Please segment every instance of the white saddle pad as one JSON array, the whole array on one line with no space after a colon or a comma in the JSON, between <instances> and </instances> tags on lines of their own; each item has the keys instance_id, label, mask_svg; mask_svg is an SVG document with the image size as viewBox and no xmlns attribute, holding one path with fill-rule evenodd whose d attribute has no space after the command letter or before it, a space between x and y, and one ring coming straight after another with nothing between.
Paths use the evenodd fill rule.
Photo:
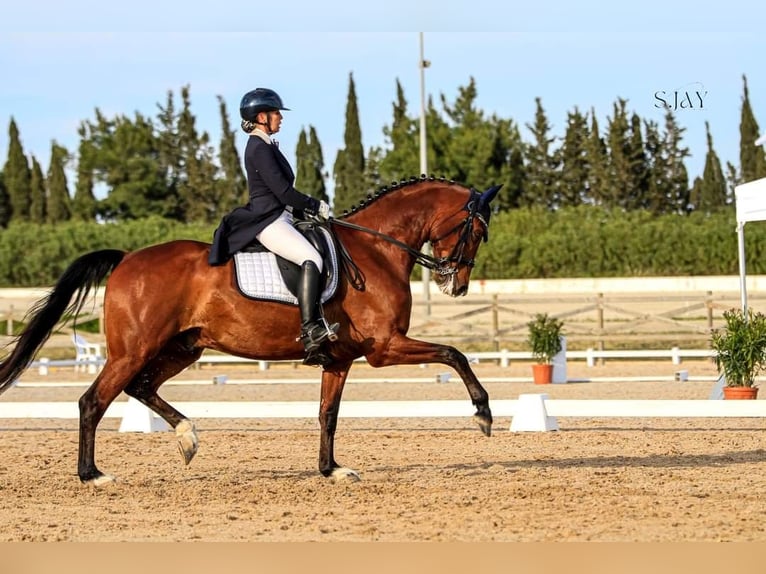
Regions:
<instances>
[{"instance_id":1,"label":"white saddle pad","mask_svg":"<svg viewBox=\"0 0 766 574\"><path fill-rule=\"evenodd\" d=\"M298 304L297 298L289 291L282 278L275 255L270 252L259 252L257 253L236 253L234 257L237 283L240 290L244 295L256 299L270 300L294 305ZM327 240L327 244L329 251L329 269L329 277L320 298L323 304L334 295L338 284L338 275L337 254L332 240L325 229L319 228Z\"/></svg>"}]
</instances>

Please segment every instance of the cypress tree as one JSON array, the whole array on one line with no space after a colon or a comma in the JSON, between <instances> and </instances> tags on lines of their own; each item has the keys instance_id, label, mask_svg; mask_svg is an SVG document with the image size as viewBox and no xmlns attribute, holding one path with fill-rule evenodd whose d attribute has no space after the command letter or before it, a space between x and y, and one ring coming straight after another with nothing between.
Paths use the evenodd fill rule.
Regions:
<instances>
[{"instance_id":1,"label":"cypress tree","mask_svg":"<svg viewBox=\"0 0 766 574\"><path fill-rule=\"evenodd\" d=\"M523 148L518 131L518 127L514 126L514 142L511 148L508 160L508 175L504 186L496 199L498 211L507 211L520 207L522 194L526 185L526 169L523 154Z\"/></svg>"},{"instance_id":2,"label":"cypress tree","mask_svg":"<svg viewBox=\"0 0 766 574\"><path fill-rule=\"evenodd\" d=\"M178 196L179 181L182 177L183 167L178 130L178 115L175 109L175 100L173 91L168 89L165 106L157 104L159 112L156 117L158 122L156 142L159 167L164 176L169 203L176 204L169 209L169 215L179 220L183 218L182 210Z\"/></svg>"},{"instance_id":3,"label":"cypress tree","mask_svg":"<svg viewBox=\"0 0 766 574\"><path fill-rule=\"evenodd\" d=\"M607 173L608 157L606 144L601 136L595 110L591 109L590 113L591 119L591 123L588 137L585 143L585 150L587 169L587 176L586 183L588 200L597 205L606 205L608 201L608 177Z\"/></svg>"},{"instance_id":4,"label":"cypress tree","mask_svg":"<svg viewBox=\"0 0 766 574\"><path fill-rule=\"evenodd\" d=\"M178 179L178 191L181 207L182 221L213 221L219 218L217 192L215 182L216 169L213 162L213 151L209 144L209 135L205 132L198 134L196 127L196 119L191 111L190 90L188 85L181 88L182 109L178 117L177 126L179 153L181 168Z\"/></svg>"},{"instance_id":5,"label":"cypress tree","mask_svg":"<svg viewBox=\"0 0 766 574\"><path fill-rule=\"evenodd\" d=\"M740 182L743 183L766 177L766 158L763 146L755 146L754 142L760 137L760 131L750 104L747 78L743 74L743 96L740 126Z\"/></svg>"},{"instance_id":6,"label":"cypress tree","mask_svg":"<svg viewBox=\"0 0 766 574\"><path fill-rule=\"evenodd\" d=\"M94 181L92 163L92 158L93 152L91 143L86 137L86 129L84 124L77 129L80 136L80 142L78 148L78 157L74 199L72 203L72 218L81 221L92 221L96 218L97 203L94 194Z\"/></svg>"},{"instance_id":7,"label":"cypress tree","mask_svg":"<svg viewBox=\"0 0 766 574\"><path fill-rule=\"evenodd\" d=\"M560 153L561 163L560 186L560 201L562 206L574 206L582 203L586 200L588 173L586 145L589 137L586 119L576 107L573 111L568 113L566 130Z\"/></svg>"},{"instance_id":8,"label":"cypress tree","mask_svg":"<svg viewBox=\"0 0 766 574\"><path fill-rule=\"evenodd\" d=\"M296 148L296 158L297 162L296 169L296 179L295 183L296 187L301 189L305 193L310 195L307 189L311 182L313 171L310 160L308 157L308 135L303 127L300 132Z\"/></svg>"},{"instance_id":9,"label":"cypress tree","mask_svg":"<svg viewBox=\"0 0 766 574\"><path fill-rule=\"evenodd\" d=\"M631 115L630 132L630 137L627 156L629 169L631 192L626 204L627 209L641 209L647 207L647 201L649 174L649 167L642 133L641 118L635 113Z\"/></svg>"},{"instance_id":10,"label":"cypress tree","mask_svg":"<svg viewBox=\"0 0 766 574\"><path fill-rule=\"evenodd\" d=\"M11 216L10 200L4 181L3 173L0 170L0 228L6 228Z\"/></svg>"},{"instance_id":11,"label":"cypress tree","mask_svg":"<svg viewBox=\"0 0 766 574\"><path fill-rule=\"evenodd\" d=\"M296 149L297 167L296 186L304 193L321 200L328 201L328 197L324 180L324 164L321 144L318 139L315 128L310 125L308 131L302 128Z\"/></svg>"},{"instance_id":12,"label":"cypress tree","mask_svg":"<svg viewBox=\"0 0 766 574\"><path fill-rule=\"evenodd\" d=\"M689 156L689 150L682 145L683 134L686 130L678 125L673 114L669 110L665 116L665 132L664 137L667 154L668 181L669 187L666 193L668 200L668 205L664 213L688 213L690 202L690 193L688 175L684 162L685 158Z\"/></svg>"},{"instance_id":13,"label":"cypress tree","mask_svg":"<svg viewBox=\"0 0 766 574\"><path fill-rule=\"evenodd\" d=\"M31 194L30 199L30 212L29 219L30 223L41 224L46 222L46 184L42 169L37 159L33 155L32 160L32 167L30 185Z\"/></svg>"},{"instance_id":14,"label":"cypress tree","mask_svg":"<svg viewBox=\"0 0 766 574\"><path fill-rule=\"evenodd\" d=\"M317 198L329 203L329 198L326 187L325 180L327 176L325 168L323 150L314 125L309 125L309 155L315 168L316 176L316 183L314 187L310 189L311 193Z\"/></svg>"},{"instance_id":15,"label":"cypress tree","mask_svg":"<svg viewBox=\"0 0 766 574\"><path fill-rule=\"evenodd\" d=\"M645 143L649 160L647 190L645 208L656 213L665 209L667 205L667 199L666 194L669 187L669 182L667 166L667 155L664 142L660 133L658 123L649 120L645 125L646 138Z\"/></svg>"},{"instance_id":16,"label":"cypress tree","mask_svg":"<svg viewBox=\"0 0 766 574\"><path fill-rule=\"evenodd\" d=\"M226 105L224 100L219 94L218 98L222 129L222 135L219 150L219 157L223 175L220 181L219 201L218 205L219 215L226 213L235 207L247 202L247 185L236 143L236 133L230 126Z\"/></svg>"},{"instance_id":17,"label":"cypress tree","mask_svg":"<svg viewBox=\"0 0 766 574\"><path fill-rule=\"evenodd\" d=\"M7 161L3 170L6 189L10 198L11 216L11 221L28 221L31 197L31 175L29 165L22 146L17 126L12 116L9 126L9 144Z\"/></svg>"},{"instance_id":18,"label":"cypress tree","mask_svg":"<svg viewBox=\"0 0 766 574\"><path fill-rule=\"evenodd\" d=\"M333 171L335 185L334 196L334 210L337 215L356 204L365 197L367 193L365 177L365 159L358 113L358 107L353 74L349 74L349 85L345 117L344 148L338 151Z\"/></svg>"},{"instance_id":19,"label":"cypress tree","mask_svg":"<svg viewBox=\"0 0 766 574\"><path fill-rule=\"evenodd\" d=\"M52 145L51 158L48 173L47 181L48 195L47 218L49 222L56 223L71 220L71 202L68 190L67 181L64 169L68 158L67 150L54 141Z\"/></svg>"},{"instance_id":20,"label":"cypress tree","mask_svg":"<svg viewBox=\"0 0 766 574\"><path fill-rule=\"evenodd\" d=\"M607 138L609 152L608 169L607 173L609 184L608 196L605 203L609 207L625 208L631 206L635 198L631 170L630 156L631 152L630 143L630 128L628 120L626 107L627 101L621 98L613 104L613 116L608 119Z\"/></svg>"},{"instance_id":21,"label":"cypress tree","mask_svg":"<svg viewBox=\"0 0 766 574\"><path fill-rule=\"evenodd\" d=\"M705 213L710 213L726 205L727 201L727 187L720 161L714 149L709 124L706 120L705 125L706 129L707 147L706 159L702 179L697 178L691 192L690 200L695 210Z\"/></svg>"}]
</instances>

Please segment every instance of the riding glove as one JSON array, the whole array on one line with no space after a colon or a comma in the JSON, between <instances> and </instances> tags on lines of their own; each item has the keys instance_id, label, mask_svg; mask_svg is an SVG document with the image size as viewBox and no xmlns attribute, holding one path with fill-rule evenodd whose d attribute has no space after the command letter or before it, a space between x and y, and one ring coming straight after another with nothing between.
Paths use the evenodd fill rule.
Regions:
<instances>
[{"instance_id":1,"label":"riding glove","mask_svg":"<svg viewBox=\"0 0 766 574\"><path fill-rule=\"evenodd\" d=\"M330 206L324 201L320 199L318 211L318 215L321 219L326 220L330 217Z\"/></svg>"}]
</instances>

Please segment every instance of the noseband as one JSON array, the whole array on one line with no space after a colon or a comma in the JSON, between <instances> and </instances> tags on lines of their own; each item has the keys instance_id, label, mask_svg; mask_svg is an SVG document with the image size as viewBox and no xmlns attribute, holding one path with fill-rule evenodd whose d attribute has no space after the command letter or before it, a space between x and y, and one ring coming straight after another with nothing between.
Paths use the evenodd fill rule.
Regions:
<instances>
[{"instance_id":1,"label":"noseband","mask_svg":"<svg viewBox=\"0 0 766 574\"><path fill-rule=\"evenodd\" d=\"M433 263L430 267L436 274L444 276L456 274L462 264L473 269L476 260L463 258L463 253L468 242L474 219L478 219L482 224L484 229L483 235L485 243L488 238L488 225L486 219L478 210L479 199L481 194L472 189L468 203L462 208L469 213L461 222L444 234L430 241L433 246L438 242L458 232L460 236L449 257L430 258ZM456 263L456 266L450 266L449 263Z\"/></svg>"},{"instance_id":2,"label":"noseband","mask_svg":"<svg viewBox=\"0 0 766 574\"><path fill-rule=\"evenodd\" d=\"M438 276L447 276L456 274L462 266L474 267L475 263L474 259L467 259L462 256L468 242L473 225L474 219L478 219L482 224L484 229L483 236L486 242L488 237L488 226L486 218L479 210L479 200L482 194L471 188L471 194L467 203L462 209L469 213L463 220L447 232L435 239L430 239L432 246L454 234L459 233L458 240L449 256L436 258L426 254L392 237L369 228L342 220L331 218L330 223L364 232L380 238L406 251L415 258L415 263L434 271ZM453 266L449 264L457 263Z\"/></svg>"}]
</instances>

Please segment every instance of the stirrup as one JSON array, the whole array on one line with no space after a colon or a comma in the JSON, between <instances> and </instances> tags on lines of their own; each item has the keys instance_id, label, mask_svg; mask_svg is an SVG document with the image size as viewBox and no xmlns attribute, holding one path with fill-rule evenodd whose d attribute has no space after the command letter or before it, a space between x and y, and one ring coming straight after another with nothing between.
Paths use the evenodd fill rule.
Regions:
<instances>
[{"instance_id":1,"label":"stirrup","mask_svg":"<svg viewBox=\"0 0 766 574\"><path fill-rule=\"evenodd\" d=\"M337 332L339 326L338 322L330 325L322 318L304 330L298 338L303 345L308 354L317 350L325 340L335 341L338 339Z\"/></svg>"}]
</instances>

